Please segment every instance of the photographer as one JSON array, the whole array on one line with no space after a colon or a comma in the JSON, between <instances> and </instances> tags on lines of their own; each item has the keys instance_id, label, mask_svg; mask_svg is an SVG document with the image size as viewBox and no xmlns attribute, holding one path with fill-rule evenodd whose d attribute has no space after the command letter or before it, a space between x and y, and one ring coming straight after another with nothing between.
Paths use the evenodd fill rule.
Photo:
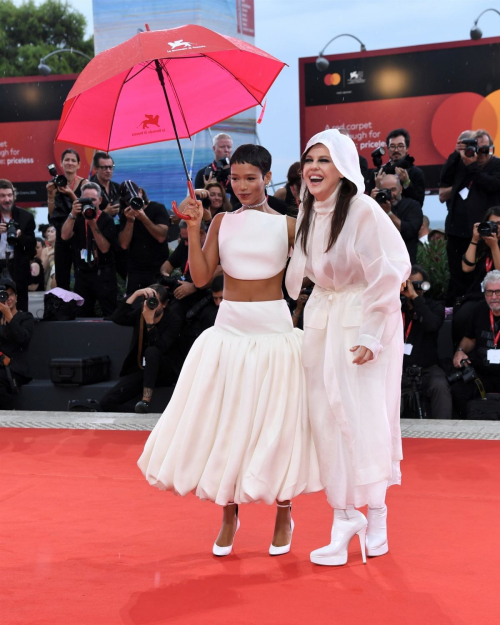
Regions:
<instances>
[{"instance_id":1,"label":"photographer","mask_svg":"<svg viewBox=\"0 0 500 625\"><path fill-rule=\"evenodd\" d=\"M200 327L202 332L215 324L215 322L219 309L220 304L223 300L224 278L222 274L214 278L211 285L211 293L208 297L209 301L207 305L203 307L199 315Z\"/></svg>"},{"instance_id":2,"label":"photographer","mask_svg":"<svg viewBox=\"0 0 500 625\"><path fill-rule=\"evenodd\" d=\"M31 259L36 249L35 224L33 215L28 211L15 205L15 189L10 181L4 179L0 181L0 275L12 278L16 284L17 299L20 310L28 311L28 286L31 280L31 273L30 269Z\"/></svg>"},{"instance_id":3,"label":"photographer","mask_svg":"<svg viewBox=\"0 0 500 625\"><path fill-rule=\"evenodd\" d=\"M128 250L128 266L127 295L156 281L160 272L162 264L169 256L167 237L170 222L170 218L164 205L157 202L150 202L142 190L132 180L127 180L120 184L120 205L122 209L119 242L121 249Z\"/></svg>"},{"instance_id":4,"label":"photographer","mask_svg":"<svg viewBox=\"0 0 500 625\"><path fill-rule=\"evenodd\" d=\"M454 355L453 364L457 369L463 369L463 365L472 366L487 393L500 393L500 270L493 270L488 273L483 281L484 299L476 309L474 315L470 318L468 327ZM465 414L466 402L474 397L476 393L476 386L472 381L475 377L471 371L467 381L461 379L452 385L452 394L455 402L455 406L462 418Z\"/></svg>"},{"instance_id":5,"label":"photographer","mask_svg":"<svg viewBox=\"0 0 500 625\"><path fill-rule=\"evenodd\" d=\"M472 238L466 251L462 258L462 271L470 276L471 281L465 295L457 299L454 306L452 323L453 333L453 342L454 346L458 345L459 340L463 337L472 316L479 303L484 301L484 296L482 290L482 283L487 273L493 269L500 270L500 249L499 245L500 233L500 207L492 207L485 214L482 221L474 224Z\"/></svg>"},{"instance_id":6,"label":"photographer","mask_svg":"<svg viewBox=\"0 0 500 625\"><path fill-rule=\"evenodd\" d=\"M108 213L113 219L118 213L120 208L119 199L119 183L112 181L115 165L111 156L103 151L97 151L93 158L94 175L89 180L98 184L101 189L101 201L100 210ZM117 220L114 223L118 225Z\"/></svg>"},{"instance_id":7,"label":"photographer","mask_svg":"<svg viewBox=\"0 0 500 625\"><path fill-rule=\"evenodd\" d=\"M423 171L413 164L415 159L409 155L408 151L410 144L410 136L407 130L400 128L392 131L387 135L386 143L390 159L388 163L379 168L379 170L374 172L374 180L370 186L370 190L375 187L379 189L384 188L381 183L386 175L397 175L402 185L402 194L404 198L415 200L422 208L425 196L425 180Z\"/></svg>"},{"instance_id":8,"label":"photographer","mask_svg":"<svg viewBox=\"0 0 500 625\"><path fill-rule=\"evenodd\" d=\"M114 249L117 244L117 232L112 217L100 210L101 196L101 190L98 184L90 182L83 185L81 198L73 203L72 210L62 228L61 235L63 240L71 240L75 269L75 280L74 291L85 299L84 303L80 308L79 316L90 317L95 316L95 302L99 302L103 316L107 317L112 315L117 306L117 285L114 256Z\"/></svg>"},{"instance_id":9,"label":"photographer","mask_svg":"<svg viewBox=\"0 0 500 625\"><path fill-rule=\"evenodd\" d=\"M164 276L160 282L171 289L176 300L176 305L180 310L183 317L199 301L208 294L206 288L198 288L194 285L189 268L189 243L187 225L185 221L181 221L179 225L180 231L179 244L170 257L161 267L161 272ZM200 238L202 247L206 238L206 228L203 222L201 222L200 229ZM182 273L182 279L171 278L170 276L176 269L180 269Z\"/></svg>"},{"instance_id":10,"label":"photographer","mask_svg":"<svg viewBox=\"0 0 500 625\"><path fill-rule=\"evenodd\" d=\"M412 199L403 197L401 184L397 175L385 175L380 183L380 187L372 190L371 195L380 205L390 218L396 227L400 232L405 243L412 263L416 263L416 258L419 241L419 233L423 220L423 216L422 209L418 202Z\"/></svg>"},{"instance_id":11,"label":"photographer","mask_svg":"<svg viewBox=\"0 0 500 625\"><path fill-rule=\"evenodd\" d=\"M430 286L429 277L424 269L417 265L413 265L410 277L403 292L402 303L402 309L405 343L403 365L403 395L408 394L411 388L411 381L408 376L408 369L412 367L414 372L421 368L421 386L423 395L430 400L432 417L442 419L452 419L452 403L451 392L444 371L438 366L437 338L439 330L444 322L445 312L444 305L430 298L425 292Z\"/></svg>"},{"instance_id":12,"label":"photographer","mask_svg":"<svg viewBox=\"0 0 500 625\"><path fill-rule=\"evenodd\" d=\"M447 295L448 303L453 305L457 297L464 295L470 285L469 277L462 270L462 258L468 247L474 224L479 222L485 210L491 207L500 205L500 159L493 156L494 150L493 142L489 134L484 130L477 130L472 139L463 138L458 142L455 150L449 157L442 171L440 185L442 189L452 188L447 202L448 212L446 221L447 249L450 278ZM442 192L442 198L447 197Z\"/></svg>"},{"instance_id":13,"label":"photographer","mask_svg":"<svg viewBox=\"0 0 500 625\"><path fill-rule=\"evenodd\" d=\"M80 157L77 151L72 149L67 149L62 153L60 165L63 171L63 175L58 175L54 165L49 165L49 171L53 176L53 180L47 184L49 221L56 229L56 237L54 251L54 257L57 287L70 290L71 270L73 259L71 245L61 238L61 228L71 211L73 203L81 194L81 187L88 181L77 174L80 167Z\"/></svg>"},{"instance_id":14,"label":"photographer","mask_svg":"<svg viewBox=\"0 0 500 625\"><path fill-rule=\"evenodd\" d=\"M120 374L121 378L117 385L105 394L100 403L102 410L109 412L124 412L124 405L138 397L142 398L135 404L135 413L148 413L154 389L158 386L171 386L176 382L180 369L174 344L178 338L182 322L180 316L171 311L168 305L168 290L158 284L154 284L149 287L135 292L117 308L112 317L113 322L120 325L135 327L130 350L125 360Z\"/></svg>"},{"instance_id":15,"label":"photographer","mask_svg":"<svg viewBox=\"0 0 500 625\"><path fill-rule=\"evenodd\" d=\"M233 142L230 136L225 133L219 133L213 139L213 144L214 160L208 165L198 171L195 178L194 186L197 190L205 188L206 184L213 180L221 183L226 193L230 195L231 204L234 207L240 204L232 190L230 179L230 167L229 163L232 153Z\"/></svg>"},{"instance_id":16,"label":"photographer","mask_svg":"<svg viewBox=\"0 0 500 625\"><path fill-rule=\"evenodd\" d=\"M210 224L213 218L218 214L222 212L229 212L233 209L228 199L224 189L221 183L215 181L207 183L205 190L208 195L202 198L202 203L204 211L203 214L203 219L206 224Z\"/></svg>"},{"instance_id":17,"label":"photographer","mask_svg":"<svg viewBox=\"0 0 500 625\"><path fill-rule=\"evenodd\" d=\"M0 279L0 286L0 409L5 410L12 409L14 396L21 385L28 383L31 379L29 371L28 348L34 329L34 320L32 314L28 312L21 312L17 310L16 284L10 279Z\"/></svg>"}]
</instances>

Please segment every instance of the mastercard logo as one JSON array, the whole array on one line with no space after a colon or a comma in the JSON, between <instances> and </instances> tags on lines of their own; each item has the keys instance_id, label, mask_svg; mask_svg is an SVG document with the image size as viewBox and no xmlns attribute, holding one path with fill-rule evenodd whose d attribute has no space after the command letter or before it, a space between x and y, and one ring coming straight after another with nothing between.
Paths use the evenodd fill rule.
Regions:
<instances>
[{"instance_id":1,"label":"mastercard logo","mask_svg":"<svg viewBox=\"0 0 500 625\"><path fill-rule=\"evenodd\" d=\"M341 81L341 78L340 74L336 73L331 73L333 74L326 74L324 78L325 85L330 86L334 86L338 85Z\"/></svg>"},{"instance_id":2,"label":"mastercard logo","mask_svg":"<svg viewBox=\"0 0 500 625\"><path fill-rule=\"evenodd\" d=\"M431 132L433 143L440 154L445 158L449 156L451 146L455 144L460 133L465 130L486 129L492 137L495 145L500 146L500 90L497 90L484 97L476 93L468 92L454 94L446 98L438 107L434 113L431 126Z\"/></svg>"}]
</instances>

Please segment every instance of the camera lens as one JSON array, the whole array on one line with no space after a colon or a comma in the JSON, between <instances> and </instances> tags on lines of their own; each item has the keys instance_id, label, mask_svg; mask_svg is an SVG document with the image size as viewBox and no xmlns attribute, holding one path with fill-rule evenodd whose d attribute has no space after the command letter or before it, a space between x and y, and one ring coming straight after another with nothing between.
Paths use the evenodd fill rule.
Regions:
<instances>
[{"instance_id":1,"label":"camera lens","mask_svg":"<svg viewBox=\"0 0 500 625\"><path fill-rule=\"evenodd\" d=\"M135 210L141 210L144 206L144 202L142 198L138 196L137 196L130 198L130 207Z\"/></svg>"},{"instance_id":2,"label":"camera lens","mask_svg":"<svg viewBox=\"0 0 500 625\"><path fill-rule=\"evenodd\" d=\"M8 300L9 296L8 292L4 290L3 290L1 291L0 292L0 301L1 303L5 303Z\"/></svg>"},{"instance_id":3,"label":"camera lens","mask_svg":"<svg viewBox=\"0 0 500 625\"><path fill-rule=\"evenodd\" d=\"M57 187L66 187L68 183L66 176L62 175L59 175L55 176L54 182Z\"/></svg>"},{"instance_id":4,"label":"camera lens","mask_svg":"<svg viewBox=\"0 0 500 625\"><path fill-rule=\"evenodd\" d=\"M152 310L156 309L159 304L159 301L157 297L155 296L153 296L146 299L146 304L149 309Z\"/></svg>"}]
</instances>

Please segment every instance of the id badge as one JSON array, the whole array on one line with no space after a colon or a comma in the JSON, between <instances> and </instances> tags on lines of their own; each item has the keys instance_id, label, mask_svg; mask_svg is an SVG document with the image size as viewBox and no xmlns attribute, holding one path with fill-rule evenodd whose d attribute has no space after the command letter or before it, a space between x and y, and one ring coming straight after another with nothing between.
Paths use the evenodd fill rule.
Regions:
<instances>
[{"instance_id":1,"label":"id badge","mask_svg":"<svg viewBox=\"0 0 500 625\"><path fill-rule=\"evenodd\" d=\"M459 193L459 194L463 200L466 200L468 197L469 193L469 189L468 187L464 187Z\"/></svg>"},{"instance_id":2,"label":"id badge","mask_svg":"<svg viewBox=\"0 0 500 625\"><path fill-rule=\"evenodd\" d=\"M87 249L82 249L80 253L81 257L81 261L82 260L85 262L87 262Z\"/></svg>"},{"instance_id":3,"label":"id badge","mask_svg":"<svg viewBox=\"0 0 500 625\"><path fill-rule=\"evenodd\" d=\"M407 356L411 355L413 347L413 345L408 343L405 343L404 346L404 355L408 355Z\"/></svg>"},{"instance_id":4,"label":"id badge","mask_svg":"<svg viewBox=\"0 0 500 625\"><path fill-rule=\"evenodd\" d=\"M488 349L487 352L487 359L490 364L500 364L500 350L496 349Z\"/></svg>"},{"instance_id":5,"label":"id badge","mask_svg":"<svg viewBox=\"0 0 500 625\"><path fill-rule=\"evenodd\" d=\"M146 365L146 361L145 357L143 357L142 362L142 366L145 367Z\"/></svg>"}]
</instances>

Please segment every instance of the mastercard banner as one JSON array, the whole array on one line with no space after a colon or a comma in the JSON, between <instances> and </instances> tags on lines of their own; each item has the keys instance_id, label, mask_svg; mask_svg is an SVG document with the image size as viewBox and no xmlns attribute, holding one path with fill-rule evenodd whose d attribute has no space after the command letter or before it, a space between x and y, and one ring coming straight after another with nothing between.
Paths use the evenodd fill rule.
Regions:
<instances>
[{"instance_id":1,"label":"mastercard banner","mask_svg":"<svg viewBox=\"0 0 500 625\"><path fill-rule=\"evenodd\" d=\"M58 143L54 146L54 140L65 99L75 81L76 75L66 76L28 77L0 79L0 100L3 104L0 108L0 177L10 180L17 189L17 203L22 206L45 204L47 199L46 183L52 178L47 169L47 164L56 163L59 170L62 151L68 147L76 147L81 157L80 175L87 177L93 154L92 149Z\"/></svg>"},{"instance_id":2,"label":"mastercard banner","mask_svg":"<svg viewBox=\"0 0 500 625\"><path fill-rule=\"evenodd\" d=\"M311 136L327 128L344 128L348 130L359 151L372 167L371 152L380 146L385 146L386 136L391 130L402 127L409 131L411 138L409 153L424 171L428 189L437 189L442 165L454 148L459 134L464 130L486 129L493 138L500 155L500 37L475 41L467 41L328 56L329 68L323 73L316 68L315 57L299 59L301 135L302 150Z\"/></svg>"}]
</instances>

